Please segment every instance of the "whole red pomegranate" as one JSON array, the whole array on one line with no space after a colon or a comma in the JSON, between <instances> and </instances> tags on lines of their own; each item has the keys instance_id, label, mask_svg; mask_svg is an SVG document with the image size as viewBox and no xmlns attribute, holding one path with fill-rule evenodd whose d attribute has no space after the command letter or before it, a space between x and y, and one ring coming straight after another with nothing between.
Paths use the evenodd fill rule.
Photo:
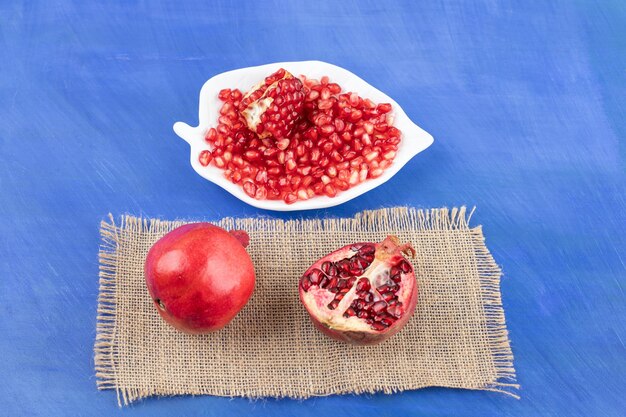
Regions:
<instances>
[{"instance_id":1,"label":"whole red pomegranate","mask_svg":"<svg viewBox=\"0 0 626 417\"><path fill-rule=\"evenodd\" d=\"M148 253L144 267L146 283L157 310L164 320L181 331L189 333L204 333L219 330L226 326L246 304L253 292L255 283L255 274L252 262L245 249L250 239L245 231L228 231L208 223L195 223L182 226L168 233L155 243Z\"/></svg>"},{"instance_id":2,"label":"whole red pomegranate","mask_svg":"<svg viewBox=\"0 0 626 417\"><path fill-rule=\"evenodd\" d=\"M320 259L306 271L300 280L299 290L300 298L317 328L327 335L338 340L356 344L373 344L380 343L398 332L406 323L414 312L417 302L418 289L412 266L402 254L416 254L410 244L401 244L396 236L389 236L380 243L362 242L346 246Z\"/></svg>"}]
</instances>

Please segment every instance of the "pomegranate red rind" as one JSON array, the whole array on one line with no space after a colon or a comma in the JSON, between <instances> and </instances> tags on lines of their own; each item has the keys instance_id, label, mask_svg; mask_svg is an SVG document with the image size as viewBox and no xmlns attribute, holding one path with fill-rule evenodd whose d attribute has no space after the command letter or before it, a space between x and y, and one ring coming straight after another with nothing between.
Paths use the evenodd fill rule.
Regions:
<instances>
[{"instance_id":1,"label":"pomegranate red rind","mask_svg":"<svg viewBox=\"0 0 626 417\"><path fill-rule=\"evenodd\" d=\"M208 223L196 223L182 226L171 231L154 244L148 253L144 269L147 286L158 312L165 321L180 330L189 333L204 333L218 330L226 326L245 305L250 298L254 289L255 277L253 264L243 245L248 243L250 237L242 230L230 232Z\"/></svg>"},{"instance_id":2,"label":"pomegranate red rind","mask_svg":"<svg viewBox=\"0 0 626 417\"><path fill-rule=\"evenodd\" d=\"M416 308L418 290L412 266L402 253L414 254L412 247L408 244L400 245L397 238L390 236L380 243L362 242L344 247L326 256L318 261L305 272L299 282L300 298L308 312L315 326L330 337L343 341L356 344L373 344L382 342L396 333L406 324Z\"/></svg>"}]
</instances>

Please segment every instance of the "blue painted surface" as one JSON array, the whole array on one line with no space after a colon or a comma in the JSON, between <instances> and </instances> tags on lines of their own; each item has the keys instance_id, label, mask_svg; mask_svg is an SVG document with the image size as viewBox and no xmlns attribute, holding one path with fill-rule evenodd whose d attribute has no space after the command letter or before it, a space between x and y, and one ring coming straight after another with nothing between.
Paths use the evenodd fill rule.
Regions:
<instances>
[{"instance_id":1,"label":"blue painted surface","mask_svg":"<svg viewBox=\"0 0 626 417\"><path fill-rule=\"evenodd\" d=\"M207 415L278 415L579 416L617 416L626 414L625 284L626 222L626 7L623 1L584 2L580 1L390 2L373 1L259 2L161 2L121 1L101 5L53 0L0 3L0 251L0 415ZM501 287L523 396L520 401L495 393L433 388L393 395L335 396L304 401L227 399L211 397L148 399L120 411L113 392L96 391L92 355L97 291L98 223L108 212L191 218L269 214L245 205L196 175L188 164L188 146L170 130L174 120L196 121L198 89L207 78L226 70L274 61L319 59L346 67L395 98L417 123L433 134L437 142L386 185L338 208L279 216L350 215L362 209L404 204L420 207L478 205L474 224L483 224L488 244L506 274Z\"/></svg>"}]
</instances>

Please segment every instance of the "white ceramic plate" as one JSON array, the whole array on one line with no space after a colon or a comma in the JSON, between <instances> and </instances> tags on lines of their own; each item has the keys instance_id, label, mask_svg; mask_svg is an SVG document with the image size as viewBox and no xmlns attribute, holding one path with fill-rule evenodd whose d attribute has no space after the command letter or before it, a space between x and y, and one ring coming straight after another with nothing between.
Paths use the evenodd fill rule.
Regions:
<instances>
[{"instance_id":1,"label":"white ceramic plate","mask_svg":"<svg viewBox=\"0 0 626 417\"><path fill-rule=\"evenodd\" d=\"M354 74L340 67L320 61L301 61L276 63L224 72L209 79L203 86L200 93L199 110L199 125L194 128L183 122L176 122L173 127L175 133L190 144L191 150L190 162L194 170L202 177L218 185L239 199L251 205L262 209L278 211L288 211L318 209L336 206L359 196L383 184L393 176L411 159L433 143L433 137L410 120L398 103ZM295 75L305 74L308 78L320 79L324 75L329 76L331 81L339 84L344 91L355 91L362 97L368 98L377 103L392 103L395 119L393 125L403 133L397 154L391 166L384 171L383 175L375 179L369 179L358 185L340 193L335 197L317 196L308 200L298 201L290 205L281 200L257 200L248 196L240 186L229 181L223 175L223 170L211 165L204 167L197 160L201 151L210 148L203 138L209 128L217 126L217 121L222 102L217 98L219 90L226 88L237 88L244 92L264 78L282 67Z\"/></svg>"}]
</instances>

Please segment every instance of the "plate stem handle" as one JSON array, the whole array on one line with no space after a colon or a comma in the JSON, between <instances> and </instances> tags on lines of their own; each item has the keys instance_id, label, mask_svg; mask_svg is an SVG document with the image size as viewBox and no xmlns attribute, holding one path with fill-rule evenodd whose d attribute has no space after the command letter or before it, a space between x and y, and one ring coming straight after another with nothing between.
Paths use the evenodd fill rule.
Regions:
<instances>
[{"instance_id":1,"label":"plate stem handle","mask_svg":"<svg viewBox=\"0 0 626 417\"><path fill-rule=\"evenodd\" d=\"M178 121L173 126L174 133L187 142L191 145L192 141L197 135L196 129L183 122Z\"/></svg>"}]
</instances>

